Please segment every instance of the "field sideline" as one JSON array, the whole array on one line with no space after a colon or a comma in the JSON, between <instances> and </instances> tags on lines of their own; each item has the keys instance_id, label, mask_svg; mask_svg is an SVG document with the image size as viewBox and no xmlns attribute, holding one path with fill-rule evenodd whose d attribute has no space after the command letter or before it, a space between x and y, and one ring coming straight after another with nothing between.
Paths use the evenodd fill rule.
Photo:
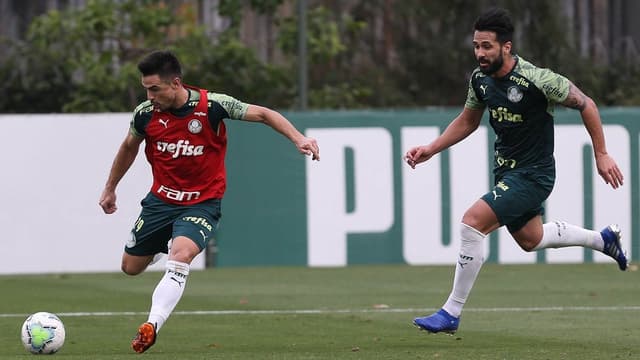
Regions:
<instances>
[{"instance_id":1,"label":"field sideline","mask_svg":"<svg viewBox=\"0 0 640 360\"><path fill-rule=\"evenodd\" d=\"M191 315L291 315L328 314L348 314L371 313L414 313L433 312L438 310L438 308L420 308L388 309L386 305L378 305L371 309L342 309L330 310L326 309L272 310L206 310L184 311L175 311L172 316ZM577 311L640 311L640 306L603 306L597 307L572 306L568 307L540 307L518 308L466 308L464 313L475 312L543 312L554 311L558 312ZM62 317L116 316L142 316L147 314L147 312L129 312L84 312L56 313ZM24 318L29 314L4 314L0 313L0 318Z\"/></svg>"},{"instance_id":2,"label":"field sideline","mask_svg":"<svg viewBox=\"0 0 640 360\"><path fill-rule=\"evenodd\" d=\"M314 269L298 267L261 268L224 268L192 272L182 301L159 335L157 344L142 356L158 359L640 359L640 289L637 271L621 272L612 264L549 265L485 265L462 317L460 331L454 336L425 334L411 325L412 318L434 311L447 298L451 284L453 266L414 267L397 265ZM54 359L133 359L141 356L130 351L129 344L137 326L146 319L151 293L161 273L154 272L135 277L118 274L75 274L0 276L0 359L31 359L19 341L20 326L27 314L38 311L49 311L58 314L65 323L67 334L66 344Z\"/></svg>"}]
</instances>

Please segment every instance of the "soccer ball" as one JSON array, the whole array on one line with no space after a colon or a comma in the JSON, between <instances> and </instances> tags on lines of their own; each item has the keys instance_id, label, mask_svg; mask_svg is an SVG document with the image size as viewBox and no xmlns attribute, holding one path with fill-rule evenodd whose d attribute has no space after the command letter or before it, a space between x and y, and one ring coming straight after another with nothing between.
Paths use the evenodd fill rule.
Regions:
<instances>
[{"instance_id":1,"label":"soccer ball","mask_svg":"<svg viewBox=\"0 0 640 360\"><path fill-rule=\"evenodd\" d=\"M34 354L52 354L60 350L64 343L65 339L65 329L61 320L54 314L47 312L38 312L29 316L23 323L21 333L22 342L26 350Z\"/></svg>"}]
</instances>

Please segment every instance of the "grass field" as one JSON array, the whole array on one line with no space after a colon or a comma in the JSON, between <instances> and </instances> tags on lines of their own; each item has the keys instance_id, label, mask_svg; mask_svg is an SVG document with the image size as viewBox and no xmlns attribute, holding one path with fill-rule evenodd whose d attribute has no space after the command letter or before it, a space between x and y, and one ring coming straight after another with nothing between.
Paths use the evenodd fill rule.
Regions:
<instances>
[{"instance_id":1,"label":"grass field","mask_svg":"<svg viewBox=\"0 0 640 360\"><path fill-rule=\"evenodd\" d=\"M44 311L56 312L65 323L67 337L65 345L54 359L132 359L140 357L158 359L524 359L640 359L640 290L639 271L622 273L612 264L484 266L462 318L460 328L456 336L432 335L419 331L411 325L412 318L432 312L444 302L450 290L453 267L359 266L326 269L290 268L227 268L192 272L182 301L159 335L157 344L143 355L133 353L129 344L138 325L145 320L152 291L161 274L154 272L131 278L121 274L83 274L28 276L0 276L0 359L32 359L20 343L20 327L29 312Z\"/></svg>"}]
</instances>

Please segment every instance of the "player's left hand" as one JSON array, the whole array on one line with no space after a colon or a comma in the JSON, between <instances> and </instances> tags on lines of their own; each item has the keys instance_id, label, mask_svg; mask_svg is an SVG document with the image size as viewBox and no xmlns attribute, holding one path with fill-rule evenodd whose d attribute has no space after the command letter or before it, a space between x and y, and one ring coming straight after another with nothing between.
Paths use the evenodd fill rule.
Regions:
<instances>
[{"instance_id":1,"label":"player's left hand","mask_svg":"<svg viewBox=\"0 0 640 360\"><path fill-rule=\"evenodd\" d=\"M424 162L430 159L435 153L430 152L427 146L416 146L407 151L403 158L404 161L413 169L420 163Z\"/></svg>"},{"instance_id":2,"label":"player's left hand","mask_svg":"<svg viewBox=\"0 0 640 360\"><path fill-rule=\"evenodd\" d=\"M315 139L307 137L303 137L302 140L296 143L296 146L301 153L307 155L311 155L313 160L320 160L319 152L319 148Z\"/></svg>"},{"instance_id":3,"label":"player's left hand","mask_svg":"<svg viewBox=\"0 0 640 360\"><path fill-rule=\"evenodd\" d=\"M612 188L616 189L623 185L624 178L622 173L615 161L612 157L607 154L596 155L596 164L599 175L602 177L606 184L610 184Z\"/></svg>"}]
</instances>

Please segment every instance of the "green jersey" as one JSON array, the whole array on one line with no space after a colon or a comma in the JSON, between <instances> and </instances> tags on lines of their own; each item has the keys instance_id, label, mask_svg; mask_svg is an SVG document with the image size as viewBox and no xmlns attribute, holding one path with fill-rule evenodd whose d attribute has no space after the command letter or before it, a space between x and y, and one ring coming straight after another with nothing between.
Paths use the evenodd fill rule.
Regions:
<instances>
[{"instance_id":1,"label":"green jersey","mask_svg":"<svg viewBox=\"0 0 640 360\"><path fill-rule=\"evenodd\" d=\"M471 76L465 107L472 109L489 109L490 123L496 134L494 166L494 174L499 175L512 169L527 168L543 168L554 167L554 139L553 116L555 104L563 102L568 96L570 83L568 79L548 69L538 68L520 57L515 56L516 64L510 72L500 79L485 75L477 68Z\"/></svg>"}]
</instances>

